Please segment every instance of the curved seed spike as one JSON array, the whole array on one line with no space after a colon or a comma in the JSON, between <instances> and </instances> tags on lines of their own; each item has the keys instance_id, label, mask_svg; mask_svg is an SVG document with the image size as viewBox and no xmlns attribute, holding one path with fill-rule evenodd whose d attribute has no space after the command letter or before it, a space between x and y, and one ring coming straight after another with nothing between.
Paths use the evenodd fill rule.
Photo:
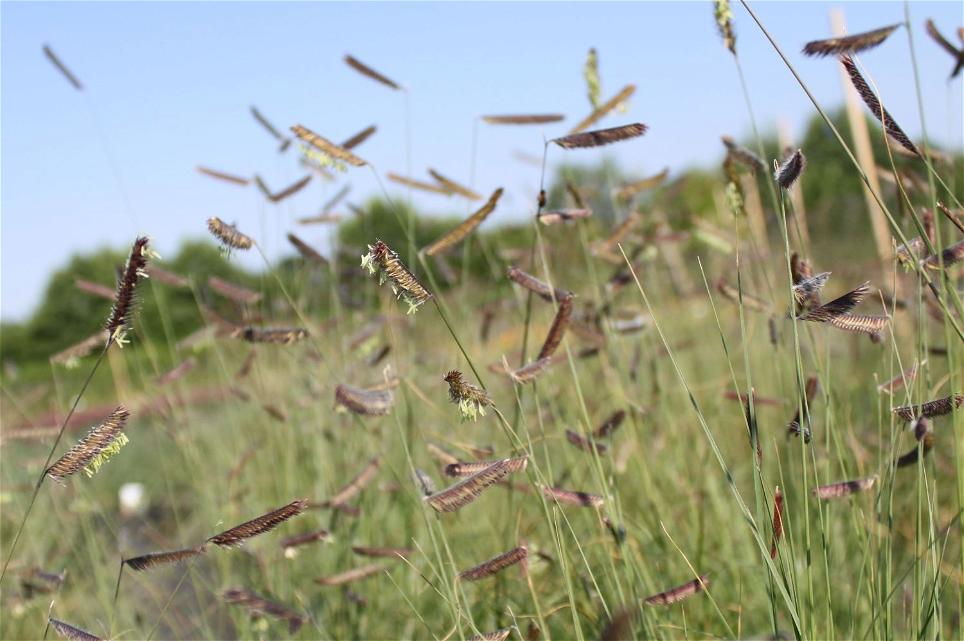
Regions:
<instances>
[{"instance_id":1,"label":"curved seed spike","mask_svg":"<svg viewBox=\"0 0 964 641\"><path fill-rule=\"evenodd\" d=\"M697 579L649 597L645 599L645 603L649 605L658 605L662 606L674 604L695 594L704 590L709 583L709 574L704 574Z\"/></svg>"},{"instance_id":2,"label":"curved seed spike","mask_svg":"<svg viewBox=\"0 0 964 641\"><path fill-rule=\"evenodd\" d=\"M902 23L892 25L869 31L842 37L811 41L804 46L803 53L809 56L818 56L823 57L831 55L853 54L876 47L885 41Z\"/></svg>"},{"instance_id":3,"label":"curved seed spike","mask_svg":"<svg viewBox=\"0 0 964 641\"><path fill-rule=\"evenodd\" d=\"M234 527L210 538L206 541L222 547L234 547L242 545L246 540L272 530L287 520L301 514L307 507L308 503L306 499L301 499Z\"/></svg>"},{"instance_id":4,"label":"curved seed spike","mask_svg":"<svg viewBox=\"0 0 964 641\"><path fill-rule=\"evenodd\" d=\"M165 565L180 563L188 559L194 558L205 552L206 547L203 543L202 545L194 548L188 548L179 550L151 553L127 559L124 559L123 563L135 571L143 571L153 569Z\"/></svg>"},{"instance_id":5,"label":"curved seed spike","mask_svg":"<svg viewBox=\"0 0 964 641\"><path fill-rule=\"evenodd\" d=\"M602 146L642 136L648 129L646 125L641 123L634 123L628 125L573 134L551 140L556 144L564 149L587 148Z\"/></svg>"},{"instance_id":6,"label":"curved seed spike","mask_svg":"<svg viewBox=\"0 0 964 641\"><path fill-rule=\"evenodd\" d=\"M477 473L444 490L426 497L423 499L437 511L442 512L453 512L473 501L488 487L504 478L511 473L525 469L527 462L526 457L504 459L496 462Z\"/></svg>"},{"instance_id":7,"label":"curved seed spike","mask_svg":"<svg viewBox=\"0 0 964 641\"><path fill-rule=\"evenodd\" d=\"M344 58L345 62L359 73L376 81L394 90L401 90L400 85L351 56L346 54Z\"/></svg>"},{"instance_id":8,"label":"curved seed spike","mask_svg":"<svg viewBox=\"0 0 964 641\"><path fill-rule=\"evenodd\" d=\"M426 255L433 256L449 250L459 243L482 223L495 209L503 193L501 186L492 193L485 205L472 214L463 222L423 250Z\"/></svg>"},{"instance_id":9,"label":"curved seed spike","mask_svg":"<svg viewBox=\"0 0 964 641\"><path fill-rule=\"evenodd\" d=\"M636 87L634 84L628 84L609 100L596 108L591 114L577 124L570 132L570 134L577 134L584 131L598 122L627 100L634 94Z\"/></svg>"},{"instance_id":10,"label":"curved seed spike","mask_svg":"<svg viewBox=\"0 0 964 641\"><path fill-rule=\"evenodd\" d=\"M463 571L458 574L458 578L469 581L476 581L493 575L507 568L517 564L526 562L528 555L528 548L524 544L492 558L478 565Z\"/></svg>"}]
</instances>

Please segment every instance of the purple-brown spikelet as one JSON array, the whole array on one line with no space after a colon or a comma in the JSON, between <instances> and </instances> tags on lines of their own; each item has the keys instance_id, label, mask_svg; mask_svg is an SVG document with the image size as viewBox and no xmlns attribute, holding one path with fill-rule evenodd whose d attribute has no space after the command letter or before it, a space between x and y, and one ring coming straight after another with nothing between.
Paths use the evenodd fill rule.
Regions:
<instances>
[{"instance_id":1,"label":"purple-brown spikelet","mask_svg":"<svg viewBox=\"0 0 964 641\"><path fill-rule=\"evenodd\" d=\"M306 260L324 265L329 262L316 250L293 233L288 233L287 236L288 241L292 244L301 256Z\"/></svg>"},{"instance_id":2,"label":"purple-brown spikelet","mask_svg":"<svg viewBox=\"0 0 964 641\"><path fill-rule=\"evenodd\" d=\"M932 450L936 440L929 422L926 418L922 417L917 420L915 427L915 436L917 440L917 444L910 450L896 459L894 464L898 468L902 468L914 465Z\"/></svg>"},{"instance_id":3,"label":"purple-brown spikelet","mask_svg":"<svg viewBox=\"0 0 964 641\"><path fill-rule=\"evenodd\" d=\"M260 301L262 297L261 293L247 288L237 284L229 282L216 276L209 276L208 280L208 284L213 291L226 298L243 305L253 305Z\"/></svg>"},{"instance_id":4,"label":"purple-brown spikelet","mask_svg":"<svg viewBox=\"0 0 964 641\"><path fill-rule=\"evenodd\" d=\"M277 140L283 141L284 137L276 127L254 106L250 106L250 111L252 115L265 130L273 137Z\"/></svg>"},{"instance_id":5,"label":"purple-brown spikelet","mask_svg":"<svg viewBox=\"0 0 964 641\"><path fill-rule=\"evenodd\" d=\"M763 172L766 168L766 164L754 153L745 147L741 146L732 138L728 136L722 136L721 139L727 150L728 156L753 170Z\"/></svg>"},{"instance_id":6,"label":"purple-brown spikelet","mask_svg":"<svg viewBox=\"0 0 964 641\"><path fill-rule=\"evenodd\" d=\"M99 466L98 462L106 459L103 455L108 455L113 453L126 442L123 432L126 422L130 415L126 407L119 405L104 421L90 430L87 435L49 467L45 470L44 474L59 483L64 484L65 479L83 469L88 468L88 475L92 474L90 467L95 464L93 472Z\"/></svg>"},{"instance_id":7,"label":"purple-brown spikelet","mask_svg":"<svg viewBox=\"0 0 964 641\"><path fill-rule=\"evenodd\" d=\"M765 313L770 312L770 305L764 300L758 297L751 295L744 291L741 296L740 290L727 282L721 275L716 284L716 288L719 293L729 300L737 304L741 304L741 298L743 307L750 310Z\"/></svg>"},{"instance_id":8,"label":"purple-brown spikelet","mask_svg":"<svg viewBox=\"0 0 964 641\"><path fill-rule=\"evenodd\" d=\"M600 455L605 453L608 448L604 443L597 443L593 440L582 435L570 429L566 429L565 435L568 442L579 449L589 452L594 450Z\"/></svg>"},{"instance_id":9,"label":"purple-brown spikelet","mask_svg":"<svg viewBox=\"0 0 964 641\"><path fill-rule=\"evenodd\" d=\"M190 287L190 281L186 278L174 273L163 269L152 264L149 264L146 269L148 276L156 282L175 287L186 289Z\"/></svg>"},{"instance_id":10,"label":"purple-brown spikelet","mask_svg":"<svg viewBox=\"0 0 964 641\"><path fill-rule=\"evenodd\" d=\"M698 578L684 584L651 596L645 599L645 604L664 606L676 603L704 590L709 585L709 574L704 574Z\"/></svg>"},{"instance_id":11,"label":"purple-brown spikelet","mask_svg":"<svg viewBox=\"0 0 964 641\"><path fill-rule=\"evenodd\" d=\"M273 203L277 203L301 191L312 180L312 175L308 174L294 183L278 192L270 192L257 175L256 178L259 187L265 194L269 201Z\"/></svg>"},{"instance_id":12,"label":"purple-brown spikelet","mask_svg":"<svg viewBox=\"0 0 964 641\"><path fill-rule=\"evenodd\" d=\"M931 255L922 261L922 265L928 269L937 270L941 269L942 265L945 268L952 266L964 260L964 240L944 249L938 254Z\"/></svg>"},{"instance_id":13,"label":"purple-brown spikelet","mask_svg":"<svg viewBox=\"0 0 964 641\"><path fill-rule=\"evenodd\" d=\"M304 512L308 505L307 500L301 499L251 520L211 537L206 541L222 547L236 547L242 545L248 539L270 531L286 521Z\"/></svg>"},{"instance_id":14,"label":"purple-brown spikelet","mask_svg":"<svg viewBox=\"0 0 964 641\"><path fill-rule=\"evenodd\" d=\"M514 282L526 289L538 295L548 302L552 302L554 297L557 302L571 295L571 293L557 288L552 288L544 282L514 266L510 266L507 271L507 277Z\"/></svg>"},{"instance_id":15,"label":"purple-brown spikelet","mask_svg":"<svg viewBox=\"0 0 964 641\"><path fill-rule=\"evenodd\" d=\"M482 198L479 194L468 188L443 175L430 167L427 172L438 184L452 193L460 195L471 200L478 200Z\"/></svg>"},{"instance_id":16,"label":"purple-brown spikelet","mask_svg":"<svg viewBox=\"0 0 964 641\"><path fill-rule=\"evenodd\" d=\"M804 320L815 322L828 322L833 318L849 312L858 304L870 290L869 282L867 282L829 302L817 307L806 311L797 318Z\"/></svg>"},{"instance_id":17,"label":"purple-brown spikelet","mask_svg":"<svg viewBox=\"0 0 964 641\"><path fill-rule=\"evenodd\" d=\"M423 498L434 510L441 512L453 512L475 500L485 489L512 473L525 469L528 461L526 457L518 457L499 460L480 471L441 491Z\"/></svg>"},{"instance_id":18,"label":"purple-brown spikelet","mask_svg":"<svg viewBox=\"0 0 964 641\"><path fill-rule=\"evenodd\" d=\"M145 270L149 253L149 239L145 237L140 237L135 240L122 275L119 279L111 312L106 325L108 337L108 342L117 342L122 346L124 333L130 328L134 311L137 285L140 280L147 277Z\"/></svg>"},{"instance_id":19,"label":"purple-brown spikelet","mask_svg":"<svg viewBox=\"0 0 964 641\"><path fill-rule=\"evenodd\" d=\"M161 566L180 563L186 560L195 558L205 552L206 546L203 544L196 547L177 550L151 553L146 554L135 557L124 559L123 563L135 571L142 571L154 569Z\"/></svg>"},{"instance_id":20,"label":"purple-brown spikelet","mask_svg":"<svg viewBox=\"0 0 964 641\"><path fill-rule=\"evenodd\" d=\"M824 500L844 497L871 489L878 480L878 475L873 475L868 477L857 479L844 481L818 487L811 490L812 495L819 499Z\"/></svg>"},{"instance_id":21,"label":"purple-brown spikelet","mask_svg":"<svg viewBox=\"0 0 964 641\"><path fill-rule=\"evenodd\" d=\"M412 313L421 305L434 297L418 280L414 275L402 262L397 255L387 244L377 239L375 245L368 245L369 252L362 257L362 267L368 270L370 274L379 274L379 285L388 280L397 298L407 303L409 307L408 313Z\"/></svg>"},{"instance_id":22,"label":"purple-brown spikelet","mask_svg":"<svg viewBox=\"0 0 964 641\"><path fill-rule=\"evenodd\" d=\"M586 130L598 122L628 100L634 93L637 87L633 84L629 84L624 87L614 96L606 102L600 105L584 119L577 124L570 132L570 134L577 134Z\"/></svg>"},{"instance_id":23,"label":"purple-brown spikelet","mask_svg":"<svg viewBox=\"0 0 964 641\"><path fill-rule=\"evenodd\" d=\"M490 115L482 116L481 119L488 124L499 125L524 125L547 124L561 121L566 117L561 114L511 114L509 115Z\"/></svg>"},{"instance_id":24,"label":"purple-brown spikelet","mask_svg":"<svg viewBox=\"0 0 964 641\"><path fill-rule=\"evenodd\" d=\"M447 196L453 195L453 192L445 186L433 183L422 181L417 179L391 172L387 172L386 177L387 179L398 184L425 192L439 194Z\"/></svg>"},{"instance_id":25,"label":"purple-brown spikelet","mask_svg":"<svg viewBox=\"0 0 964 641\"><path fill-rule=\"evenodd\" d=\"M959 394L955 394L946 397L929 401L920 405L904 406L895 408L891 411L902 419L909 422L921 417L932 418L949 414L955 409L961 407L964 402L964 395Z\"/></svg>"},{"instance_id":26,"label":"purple-brown spikelet","mask_svg":"<svg viewBox=\"0 0 964 641\"><path fill-rule=\"evenodd\" d=\"M830 277L831 272L822 272L822 273L796 281L792 288L792 294L798 310L809 309L814 306L815 302L819 307L819 299L820 293Z\"/></svg>"},{"instance_id":27,"label":"purple-brown spikelet","mask_svg":"<svg viewBox=\"0 0 964 641\"><path fill-rule=\"evenodd\" d=\"M443 470L445 475L454 478L462 478L473 475L499 462L498 460L484 460L480 461L458 461L447 464Z\"/></svg>"},{"instance_id":28,"label":"purple-brown spikelet","mask_svg":"<svg viewBox=\"0 0 964 641\"><path fill-rule=\"evenodd\" d=\"M735 46L736 38L732 22L732 12L730 8L729 0L714 0L714 16L717 26L718 32L726 48L735 56L736 52Z\"/></svg>"},{"instance_id":29,"label":"purple-brown spikelet","mask_svg":"<svg viewBox=\"0 0 964 641\"><path fill-rule=\"evenodd\" d=\"M245 327L241 333L241 337L246 341L252 343L284 344L285 345L290 344L304 340L310 335L307 329L295 327Z\"/></svg>"},{"instance_id":30,"label":"purple-brown spikelet","mask_svg":"<svg viewBox=\"0 0 964 641\"><path fill-rule=\"evenodd\" d=\"M242 588L229 588L222 593L222 597L226 603L241 606L256 616L268 616L281 619L287 622L289 634L294 634L301 628L305 618L283 605L265 598L249 590Z\"/></svg>"},{"instance_id":31,"label":"purple-brown spikelet","mask_svg":"<svg viewBox=\"0 0 964 641\"><path fill-rule=\"evenodd\" d=\"M527 365L518 369L509 372L510 377L515 381L519 383L526 383L531 381L546 371L553 361L550 357L538 359Z\"/></svg>"},{"instance_id":32,"label":"purple-brown spikelet","mask_svg":"<svg viewBox=\"0 0 964 641\"><path fill-rule=\"evenodd\" d=\"M648 129L646 125L641 123L634 123L628 125L573 134L551 140L556 144L564 149L587 148L597 147L611 144L642 136Z\"/></svg>"},{"instance_id":33,"label":"purple-brown spikelet","mask_svg":"<svg viewBox=\"0 0 964 641\"><path fill-rule=\"evenodd\" d=\"M68 367L72 367L78 359L82 358L90 354L98 347L104 347L105 331L99 331L91 336L51 356L48 360L52 363L62 364Z\"/></svg>"},{"instance_id":34,"label":"purple-brown spikelet","mask_svg":"<svg viewBox=\"0 0 964 641\"><path fill-rule=\"evenodd\" d=\"M350 570L334 575L316 578L315 583L326 586L331 586L342 585L354 582L368 578L380 573L384 570L384 566L380 564L372 564Z\"/></svg>"},{"instance_id":35,"label":"purple-brown spikelet","mask_svg":"<svg viewBox=\"0 0 964 641\"><path fill-rule=\"evenodd\" d=\"M541 486L542 493L547 499L554 500L562 504L566 504L585 507L601 508L604 504L604 499L600 496L580 491L565 490L565 489L545 485Z\"/></svg>"},{"instance_id":36,"label":"purple-brown spikelet","mask_svg":"<svg viewBox=\"0 0 964 641\"><path fill-rule=\"evenodd\" d=\"M350 150L358 146L364 142L377 131L377 127L375 125L371 125L344 141L340 146L346 150Z\"/></svg>"},{"instance_id":37,"label":"purple-brown spikelet","mask_svg":"<svg viewBox=\"0 0 964 641\"><path fill-rule=\"evenodd\" d=\"M544 225L551 225L571 222L577 220L591 217L593 213L590 209L563 209L559 210L542 211L537 216L537 220Z\"/></svg>"},{"instance_id":38,"label":"purple-brown spikelet","mask_svg":"<svg viewBox=\"0 0 964 641\"><path fill-rule=\"evenodd\" d=\"M402 87L387 77L371 68L350 55L346 54L344 58L345 63L361 74L394 90L400 90Z\"/></svg>"},{"instance_id":39,"label":"purple-brown spikelet","mask_svg":"<svg viewBox=\"0 0 964 641\"><path fill-rule=\"evenodd\" d=\"M101 638L86 631L67 623L51 617L48 620L48 625L54 629L59 636L70 641L102 641Z\"/></svg>"},{"instance_id":40,"label":"purple-brown spikelet","mask_svg":"<svg viewBox=\"0 0 964 641\"><path fill-rule=\"evenodd\" d=\"M802 173L806 165L806 158L800 149L797 149L775 168L774 177L777 183L782 189L789 190L798 179Z\"/></svg>"},{"instance_id":41,"label":"purple-brown spikelet","mask_svg":"<svg viewBox=\"0 0 964 641\"><path fill-rule=\"evenodd\" d=\"M931 38L943 49L950 55L955 58L955 65L951 73L950 78L956 77L964 67L964 49L960 49L947 40L938 30L933 20L929 19L925 22L926 31ZM959 35L963 32L959 29L958 33Z\"/></svg>"},{"instance_id":42,"label":"purple-brown spikelet","mask_svg":"<svg viewBox=\"0 0 964 641\"><path fill-rule=\"evenodd\" d=\"M626 412L623 410L617 410L602 423L593 433L593 437L598 438L603 438L607 437L618 429L626 418Z\"/></svg>"},{"instance_id":43,"label":"purple-brown spikelet","mask_svg":"<svg viewBox=\"0 0 964 641\"><path fill-rule=\"evenodd\" d=\"M197 166L196 170L200 173L219 180L242 186L245 186L249 184L249 179L215 170L202 166Z\"/></svg>"},{"instance_id":44,"label":"purple-brown spikelet","mask_svg":"<svg viewBox=\"0 0 964 641\"><path fill-rule=\"evenodd\" d=\"M783 495L778 485L774 494L774 502L772 528L772 537L770 553L771 559L775 559L777 555L777 547L783 532Z\"/></svg>"},{"instance_id":45,"label":"purple-brown spikelet","mask_svg":"<svg viewBox=\"0 0 964 641\"><path fill-rule=\"evenodd\" d=\"M115 296L115 290L104 285L80 278L74 278L74 284L77 289L86 293L108 300L113 300Z\"/></svg>"},{"instance_id":46,"label":"purple-brown spikelet","mask_svg":"<svg viewBox=\"0 0 964 641\"><path fill-rule=\"evenodd\" d=\"M558 310L541 349L536 359L541 360L550 357L556 350L561 343L571 318L574 297L571 294L558 301L559 306Z\"/></svg>"},{"instance_id":47,"label":"purple-brown spikelet","mask_svg":"<svg viewBox=\"0 0 964 641\"><path fill-rule=\"evenodd\" d=\"M210 217L207 222L208 228L211 234L221 242L224 246L235 249L244 250L250 249L253 245L252 238L240 232L233 226L223 221L217 217Z\"/></svg>"},{"instance_id":48,"label":"purple-brown spikelet","mask_svg":"<svg viewBox=\"0 0 964 641\"><path fill-rule=\"evenodd\" d=\"M395 401L393 393L389 390L367 390L341 384L336 387L335 394L336 404L343 407L356 414L364 416L381 416L390 413Z\"/></svg>"},{"instance_id":49,"label":"purple-brown spikelet","mask_svg":"<svg viewBox=\"0 0 964 641\"><path fill-rule=\"evenodd\" d=\"M309 532L285 538L280 543L280 547L286 551L319 541L323 542L331 540L331 536L328 530L321 529L316 531Z\"/></svg>"},{"instance_id":50,"label":"purple-brown spikelet","mask_svg":"<svg viewBox=\"0 0 964 641\"><path fill-rule=\"evenodd\" d=\"M808 42L803 49L803 53L809 56L816 56L823 57L831 55L853 54L876 47L886 40L902 23L892 25L877 29L852 35Z\"/></svg>"},{"instance_id":51,"label":"purple-brown spikelet","mask_svg":"<svg viewBox=\"0 0 964 641\"><path fill-rule=\"evenodd\" d=\"M877 316L845 313L829 318L826 322L832 326L842 330L858 333L863 333L868 335L875 344L880 341L882 330L886 327L890 320L888 316Z\"/></svg>"},{"instance_id":52,"label":"purple-brown spikelet","mask_svg":"<svg viewBox=\"0 0 964 641\"><path fill-rule=\"evenodd\" d=\"M877 386L878 391L890 394L897 390L905 387L915 379L917 375L919 367L919 363L915 362L912 367L890 380Z\"/></svg>"},{"instance_id":53,"label":"purple-brown spikelet","mask_svg":"<svg viewBox=\"0 0 964 641\"><path fill-rule=\"evenodd\" d=\"M528 556L528 549L526 545L521 545L515 548L490 559L474 567L462 571L457 575L460 579L468 581L477 581L492 576L501 571L507 568L520 563L526 563Z\"/></svg>"},{"instance_id":54,"label":"purple-brown spikelet","mask_svg":"<svg viewBox=\"0 0 964 641\"><path fill-rule=\"evenodd\" d=\"M670 168L666 167L660 172L654 175L635 181L625 184L615 191L614 195L617 199L628 200L640 193L649 190L654 189L662 185L668 177Z\"/></svg>"},{"instance_id":55,"label":"purple-brown spikelet","mask_svg":"<svg viewBox=\"0 0 964 641\"><path fill-rule=\"evenodd\" d=\"M422 250L426 255L433 256L448 251L459 243L483 222L495 209L503 193L501 186L493 192L488 200L482 207L472 214L463 222L430 245Z\"/></svg>"},{"instance_id":56,"label":"purple-brown spikelet","mask_svg":"<svg viewBox=\"0 0 964 641\"><path fill-rule=\"evenodd\" d=\"M331 498L324 505L336 508L345 505L355 497L374 480L380 467L381 461L380 457L376 456L367 462L363 469Z\"/></svg>"},{"instance_id":57,"label":"purple-brown spikelet","mask_svg":"<svg viewBox=\"0 0 964 641\"><path fill-rule=\"evenodd\" d=\"M157 385L167 385L180 379L195 368L197 364L197 360L192 357L190 357L156 379Z\"/></svg>"},{"instance_id":58,"label":"purple-brown spikelet","mask_svg":"<svg viewBox=\"0 0 964 641\"><path fill-rule=\"evenodd\" d=\"M884 109L874 92L860 73L854 61L848 56L841 56L840 60L848 74L855 89L876 119L880 121L886 133L908 151L917 156L922 157L921 153L915 145L899 126L886 109Z\"/></svg>"}]
</instances>

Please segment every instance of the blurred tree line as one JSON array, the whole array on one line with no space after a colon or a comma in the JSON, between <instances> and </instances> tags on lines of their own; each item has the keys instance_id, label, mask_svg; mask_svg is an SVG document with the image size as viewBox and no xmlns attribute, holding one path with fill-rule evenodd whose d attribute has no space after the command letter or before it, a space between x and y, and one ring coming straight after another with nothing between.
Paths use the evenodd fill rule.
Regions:
<instances>
[{"instance_id":1,"label":"blurred tree line","mask_svg":"<svg viewBox=\"0 0 964 641\"><path fill-rule=\"evenodd\" d=\"M477 232L442 259L418 257L414 252L440 237L460 222L462 216L436 217L417 216L409 207L375 198L337 228L335 247L327 265L308 262L294 251L276 264L276 274L246 272L210 241L187 241L173 259L156 262L159 267L188 279L189 286L173 286L151 278L140 290L137 330L139 339L178 341L202 326L209 311L235 323L266 323L295 319L276 280L283 282L289 295L308 313L324 314L334 305L365 306L378 296L377 288L362 286L367 276L359 269L360 257L377 237L387 242L431 289L443 289L468 277L500 283L507 263L515 259L510 250L528 247L532 237L528 222ZM74 284L77 278L112 287L115 275L127 257L121 249L74 256L50 278L42 303L27 321L0 326L0 359L14 363L45 362L50 356L86 338L104 325L111 302L83 291ZM822 118L812 117L798 145L809 159L801 182L811 237L854 258L873 258L874 248L859 177ZM721 167L724 151L721 143L720 167L672 173L662 188L643 193L634 202L642 214L660 209L673 230L688 230L696 219L716 217L725 178ZM632 176L606 157L596 165L562 165L548 188L549 207L575 207L568 184L573 186L595 217L588 222L599 235L624 216L627 204L612 197L615 189L641 176ZM778 232L767 180L772 182L771 160L785 156L773 135L764 140L766 171L757 172L758 187L771 235ZM207 280L212 275L261 293L262 301L245 309L212 291ZM937 169L960 199L964 199L964 159L958 153L950 163L937 163ZM912 233L894 184L882 181L882 191L890 209ZM870 129L875 158L881 167L890 166L879 124L871 122ZM926 175L919 159L896 156L897 170L915 175L926 185ZM848 121L842 111L831 116L846 141L851 139ZM487 286L479 295L497 297L500 289ZM756 143L745 139L742 144L755 153ZM411 226L415 243L407 242L407 229Z\"/></svg>"}]
</instances>

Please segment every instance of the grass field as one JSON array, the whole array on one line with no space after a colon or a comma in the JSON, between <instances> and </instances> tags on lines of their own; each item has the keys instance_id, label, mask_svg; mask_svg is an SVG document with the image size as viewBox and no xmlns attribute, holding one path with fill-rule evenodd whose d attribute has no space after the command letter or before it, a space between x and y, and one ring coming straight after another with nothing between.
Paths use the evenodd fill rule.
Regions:
<instances>
[{"instance_id":1,"label":"grass field","mask_svg":"<svg viewBox=\"0 0 964 641\"><path fill-rule=\"evenodd\" d=\"M239 302L237 319L214 319L189 342L139 331L137 313L124 308L124 289L162 291L169 285L131 270L121 279L110 326L129 326L130 346L102 342L70 369L53 362L42 384L4 383L0 534L5 568L0 639L88 638L55 622L62 621L104 639L468 639L608 639L639 638L960 639L964 609L964 556L960 520L964 494L964 443L961 236L952 219L962 211L939 165L919 160L920 189L901 193L907 204L892 221L895 246L920 236L909 260L847 259L848 242L874 244L871 239L808 239L785 183L791 164L764 193L763 247L732 173L715 194L717 205L702 232L676 233L634 198L613 201L621 219L609 224L591 217L551 225L533 221L521 245L480 244L491 275L446 286L425 277L431 256L412 251L413 236L386 239L399 256L371 251L372 278L362 266L362 246L324 264L305 263L295 281L324 286L291 288L267 265L264 287L285 286L281 306ZM122 403L131 411L123 432L130 441L90 478L81 472L97 452L89 442L58 468L65 482L40 474ZM455 369L476 389L484 414L466 421L444 378ZM514 265L558 291L543 298L506 275ZM453 463L490 462L469 480L453 475ZM335 302L324 318L305 311L313 295ZM805 294L807 277L833 272L816 297ZM214 235L250 252L242 229ZM563 154L577 142L565 138L546 153ZM518 369L545 357L531 380ZM60 411L35 420L51 397ZM922 206L935 213L944 201L950 215L920 216ZM350 163L337 145L327 158ZM286 505L287 511L235 528ZM508 561L478 566L511 550ZM185 274L195 288L207 274Z\"/></svg>"}]
</instances>

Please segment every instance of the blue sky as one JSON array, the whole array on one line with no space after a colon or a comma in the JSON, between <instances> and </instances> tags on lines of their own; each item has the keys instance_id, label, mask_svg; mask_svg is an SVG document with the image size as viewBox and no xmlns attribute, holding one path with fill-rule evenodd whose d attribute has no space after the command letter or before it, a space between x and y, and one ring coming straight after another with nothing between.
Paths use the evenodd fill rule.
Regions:
<instances>
[{"instance_id":1,"label":"blue sky","mask_svg":"<svg viewBox=\"0 0 964 641\"><path fill-rule=\"evenodd\" d=\"M314 180L304 191L278 205L268 204L255 187L239 188L197 175L198 163L244 176L259 173L276 190L305 175L292 150L284 156L248 113L255 104L281 129L300 122L337 142L373 123L379 132L356 151L382 173L408 171L404 97L357 74L341 61L348 52L409 88L412 130L411 173L422 178L430 166L459 181L470 182L474 116L487 113L561 112L568 116L562 126L513 128L480 127L474 186L485 194L502 185L507 191L490 225L531 213L539 170L513 158L514 149L539 156L544 138L560 135L590 111L581 72L588 47L598 48L604 100L630 81L638 86L627 113L608 117L603 127L641 120L651 127L645 138L605 151L637 174L720 162L720 134L745 135L750 127L733 63L716 35L711 3L291 3L2 3L2 79L0 173L0 316L9 320L25 318L39 301L48 274L75 252L129 244L137 232L151 234L162 254L173 252L183 238L205 236L205 219L216 214L256 236L272 257L288 251L284 236L297 218L317 213L323 202L347 182L355 203L378 191L370 170L350 170L334 184ZM903 20L903 3L756 3L756 10L824 106L836 106L843 96L835 61L808 59L798 52L807 40L830 36L828 10L843 7L851 33ZM946 83L952 60L923 34L923 21L931 16L950 39L963 21L961 3L911 3L913 33L921 72L929 133L944 145L962 147L962 79ZM796 133L811 111L809 103L743 8L733 5L739 48L759 124L770 131L782 120ZM877 83L890 112L913 137L921 132L905 32L901 30L861 60ZM48 42L85 85L84 93L75 92L41 54ZM415 203L426 212L463 213L465 201L416 194ZM302 226L296 233L325 248L327 229ZM567 160L594 163L604 151L569 152ZM551 151L550 165L564 158L560 150Z\"/></svg>"}]
</instances>

